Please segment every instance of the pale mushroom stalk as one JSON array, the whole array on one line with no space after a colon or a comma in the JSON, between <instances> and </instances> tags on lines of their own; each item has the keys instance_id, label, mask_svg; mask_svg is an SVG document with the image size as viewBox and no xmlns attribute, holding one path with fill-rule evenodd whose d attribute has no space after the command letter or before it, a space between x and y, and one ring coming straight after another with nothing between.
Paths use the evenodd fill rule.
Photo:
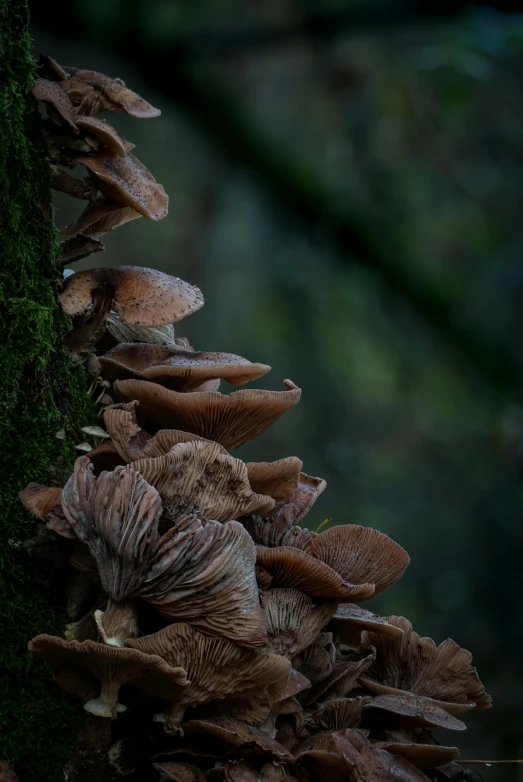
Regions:
<instances>
[{"instance_id":1,"label":"pale mushroom stalk","mask_svg":"<svg viewBox=\"0 0 523 782\"><path fill-rule=\"evenodd\" d=\"M187 705L179 702L180 701L174 701L169 703L163 713L155 715L154 720L163 723L165 732L170 735L177 735L184 736L184 731L180 724L184 721L184 717Z\"/></svg>"},{"instance_id":2,"label":"pale mushroom stalk","mask_svg":"<svg viewBox=\"0 0 523 782\"><path fill-rule=\"evenodd\" d=\"M125 647L125 639L138 637L138 625L137 610L134 602L129 600L127 601L116 602L110 598L105 611L97 610L93 613L100 635L105 643L112 646Z\"/></svg>"},{"instance_id":3,"label":"pale mushroom stalk","mask_svg":"<svg viewBox=\"0 0 523 782\"><path fill-rule=\"evenodd\" d=\"M74 753L67 763L64 769L64 775L66 782L100 782L102 778L102 772L103 762L109 748L111 735L111 719L89 715L85 721L76 741Z\"/></svg>"},{"instance_id":4,"label":"pale mushroom stalk","mask_svg":"<svg viewBox=\"0 0 523 782\"><path fill-rule=\"evenodd\" d=\"M118 702L119 692L122 684L121 680L110 677L101 681L101 688L98 697L90 699L84 703L84 708L88 713L101 718L114 719L118 713L125 711L126 707Z\"/></svg>"}]
</instances>

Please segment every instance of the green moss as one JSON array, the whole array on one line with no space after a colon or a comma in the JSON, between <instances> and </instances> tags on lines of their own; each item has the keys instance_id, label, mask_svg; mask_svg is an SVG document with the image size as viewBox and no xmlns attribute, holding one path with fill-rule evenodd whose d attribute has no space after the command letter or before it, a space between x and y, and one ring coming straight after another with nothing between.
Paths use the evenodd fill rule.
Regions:
<instances>
[{"instance_id":1,"label":"green moss","mask_svg":"<svg viewBox=\"0 0 523 782\"><path fill-rule=\"evenodd\" d=\"M86 392L83 368L74 365L62 347L62 336L71 327L56 303L56 291L59 279L54 266L58 250L52 212L49 168L45 155L37 109L30 92L34 76L28 31L28 16L26 0L0 0L0 180L0 595L0 626L2 633L0 652L0 757L6 757L24 782L63 780L62 769L83 716L80 708L53 685L48 669L32 662L27 652L28 639L41 632L60 633L65 622L63 591L58 577L29 558L22 543L34 534L37 524L21 507L17 494L29 481L48 482L51 464L71 465L75 456L74 443L78 441L80 427L93 420L93 410ZM58 440L54 434L63 427L68 434L66 440Z\"/></svg>"}]
</instances>

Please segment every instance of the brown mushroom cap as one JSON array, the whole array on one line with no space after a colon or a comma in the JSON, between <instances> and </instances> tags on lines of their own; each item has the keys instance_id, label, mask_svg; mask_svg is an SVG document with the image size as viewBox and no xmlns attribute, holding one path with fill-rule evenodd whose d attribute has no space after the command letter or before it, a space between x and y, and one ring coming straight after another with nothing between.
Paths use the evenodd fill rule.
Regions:
<instances>
[{"instance_id":1,"label":"brown mushroom cap","mask_svg":"<svg viewBox=\"0 0 523 782\"><path fill-rule=\"evenodd\" d=\"M170 700L179 697L188 684L185 672L182 668L173 668L158 656L145 654L137 650L110 646L90 641L65 641L60 638L44 634L32 639L28 648L34 658L42 659L49 663L53 669L58 684L70 691L75 690L78 694L89 697L83 706L88 712L97 716L114 718L119 710L118 697L120 687L124 684L132 682L138 687L159 698Z\"/></svg>"},{"instance_id":2,"label":"brown mushroom cap","mask_svg":"<svg viewBox=\"0 0 523 782\"><path fill-rule=\"evenodd\" d=\"M71 69L70 77L64 83L64 87L73 103L78 105L77 112L82 115L95 115L103 111L119 110L136 118L153 118L159 116L161 112L131 90L127 88L121 79L109 77L103 74L93 71L78 69Z\"/></svg>"},{"instance_id":3,"label":"brown mushroom cap","mask_svg":"<svg viewBox=\"0 0 523 782\"><path fill-rule=\"evenodd\" d=\"M344 697L358 687L358 679L369 667L375 658L375 652L372 648L363 651L361 655L357 654L348 655L346 659L338 660L333 667L331 672L315 684L308 695L308 703L323 702Z\"/></svg>"},{"instance_id":4,"label":"brown mushroom cap","mask_svg":"<svg viewBox=\"0 0 523 782\"><path fill-rule=\"evenodd\" d=\"M385 534L373 529L357 525L340 525L327 530L317 535L311 536L304 548L306 552L326 563L338 573L343 579L352 583L372 583L376 586L374 594L379 594L397 581L403 574L410 560L406 551Z\"/></svg>"},{"instance_id":5,"label":"brown mushroom cap","mask_svg":"<svg viewBox=\"0 0 523 782\"><path fill-rule=\"evenodd\" d=\"M272 652L291 659L312 643L318 634L328 622L336 608L336 603L332 601L322 601L314 605L311 598L296 589L273 589L261 594L260 598L269 640L266 649Z\"/></svg>"},{"instance_id":6,"label":"brown mushroom cap","mask_svg":"<svg viewBox=\"0 0 523 782\"><path fill-rule=\"evenodd\" d=\"M194 392L189 394L168 390L157 384L139 380L115 381L114 390L117 399L124 402L138 400L150 417L164 426L193 432L205 438L219 443L229 450L236 448L265 431L288 410L297 404L302 392L290 381L285 381L286 391L279 392L260 390L240 390L227 395L216 392Z\"/></svg>"},{"instance_id":7,"label":"brown mushroom cap","mask_svg":"<svg viewBox=\"0 0 523 782\"><path fill-rule=\"evenodd\" d=\"M371 698L367 697L356 697L354 698L343 698L331 700L327 702L318 710L309 715L306 719L305 726L313 733L326 730L336 731L351 728L358 728L361 723L363 715L363 706L370 702Z\"/></svg>"},{"instance_id":8,"label":"brown mushroom cap","mask_svg":"<svg viewBox=\"0 0 523 782\"><path fill-rule=\"evenodd\" d=\"M206 779L203 771L193 764L182 762L162 762L162 763L152 763L153 768L161 773L160 779L165 780L172 780L175 782L202 782Z\"/></svg>"},{"instance_id":9,"label":"brown mushroom cap","mask_svg":"<svg viewBox=\"0 0 523 782\"><path fill-rule=\"evenodd\" d=\"M376 661L366 674L365 687L376 692L388 692L413 693L429 698L452 714L460 714L472 709L482 710L491 707L491 698L486 693L475 668L471 665L472 655L449 638L437 647L432 639L420 636L413 631L412 624L404 618L392 616L387 618L388 623L403 630L403 634L395 637L389 637L369 632L363 632L362 641L376 647L378 654Z\"/></svg>"},{"instance_id":10,"label":"brown mushroom cap","mask_svg":"<svg viewBox=\"0 0 523 782\"><path fill-rule=\"evenodd\" d=\"M141 216L136 210L101 196L87 206L82 213L79 218L62 230L62 237L71 238L80 233L86 233L95 238L101 236L126 223Z\"/></svg>"},{"instance_id":11,"label":"brown mushroom cap","mask_svg":"<svg viewBox=\"0 0 523 782\"><path fill-rule=\"evenodd\" d=\"M435 744L423 744L411 742L406 742L390 741L386 740L372 743L374 747L383 749L393 754L404 758L415 766L421 769L429 769L452 762L459 756L459 751L457 747L448 747Z\"/></svg>"},{"instance_id":12,"label":"brown mushroom cap","mask_svg":"<svg viewBox=\"0 0 523 782\"><path fill-rule=\"evenodd\" d=\"M126 146L116 130L105 120L90 116L82 117L80 116L76 118L76 125L86 134L95 137L104 148L105 153L111 156L120 157L124 158L126 154Z\"/></svg>"},{"instance_id":13,"label":"brown mushroom cap","mask_svg":"<svg viewBox=\"0 0 523 782\"><path fill-rule=\"evenodd\" d=\"M461 731L466 729L465 724L429 699L421 696L406 693L404 694L385 694L374 697L369 703L364 706L364 711L383 712L394 715L399 720L420 727L434 728L439 727Z\"/></svg>"},{"instance_id":14,"label":"brown mushroom cap","mask_svg":"<svg viewBox=\"0 0 523 782\"><path fill-rule=\"evenodd\" d=\"M104 423L120 456L127 463L142 459L152 458L166 455L176 444L196 441L211 442L191 433L169 429L159 430L153 437L139 427L136 421L136 414L135 409L139 402L132 402L113 405L104 412ZM227 455L227 451L221 445L215 444L220 448L220 452Z\"/></svg>"},{"instance_id":15,"label":"brown mushroom cap","mask_svg":"<svg viewBox=\"0 0 523 782\"><path fill-rule=\"evenodd\" d=\"M108 285L113 291L114 306L118 311L122 321L131 325L139 325L152 327L175 322L180 320L203 306L203 297L199 289L177 278L155 270L139 267L122 266L118 267L87 270L75 273L65 281L59 300L64 312L72 318L88 311L92 301L93 292L101 285Z\"/></svg>"},{"instance_id":16,"label":"brown mushroom cap","mask_svg":"<svg viewBox=\"0 0 523 782\"><path fill-rule=\"evenodd\" d=\"M161 656L173 667L181 667L186 671L191 684L166 712L166 728L169 733L180 727L186 707L223 699L230 695L248 690L254 687L261 688L289 677L291 663L283 657L243 648L228 639L205 636L186 623L171 625L154 634L137 639L130 639L126 645L148 654Z\"/></svg>"},{"instance_id":17,"label":"brown mushroom cap","mask_svg":"<svg viewBox=\"0 0 523 782\"><path fill-rule=\"evenodd\" d=\"M107 322L107 330L111 338L117 343L147 343L163 345L174 345L185 350L189 349L188 342L186 339L175 339L175 333L174 324L168 324L154 328L146 328L139 326L130 326L121 322L116 316L110 315Z\"/></svg>"},{"instance_id":18,"label":"brown mushroom cap","mask_svg":"<svg viewBox=\"0 0 523 782\"><path fill-rule=\"evenodd\" d=\"M247 468L241 460L222 453L220 446L214 443L199 441L176 444L166 455L153 458L141 459L131 463L128 468L138 471L146 480L157 488L169 518L175 518L183 513L197 515L203 519L211 519L222 522L231 520L250 512L265 512L274 507L274 500L270 497L253 493L249 483Z\"/></svg>"},{"instance_id":19,"label":"brown mushroom cap","mask_svg":"<svg viewBox=\"0 0 523 782\"><path fill-rule=\"evenodd\" d=\"M298 589L312 597L336 600L366 600L374 594L374 584L366 584L354 585L346 582L331 568L320 560L310 556L301 550L290 547L268 548L258 545L256 563L268 571L273 578L274 586Z\"/></svg>"},{"instance_id":20,"label":"brown mushroom cap","mask_svg":"<svg viewBox=\"0 0 523 782\"><path fill-rule=\"evenodd\" d=\"M158 537L158 524L162 509L160 497L157 491L136 471L118 467L112 472L104 472L95 480L89 457L83 456L76 459L74 472L64 488L62 495L62 505L66 518L80 540L86 543L97 565L103 587L113 600L120 601L135 594L139 589L149 569L152 548Z\"/></svg>"},{"instance_id":21,"label":"brown mushroom cap","mask_svg":"<svg viewBox=\"0 0 523 782\"><path fill-rule=\"evenodd\" d=\"M242 722L226 717L217 717L212 719L195 719L184 723L183 727L186 735L191 736L204 733L215 737L220 740L226 749L232 748L240 750L246 755L260 756L264 758L276 757L281 760L292 761L294 757L284 747L274 740L266 736L259 730Z\"/></svg>"},{"instance_id":22,"label":"brown mushroom cap","mask_svg":"<svg viewBox=\"0 0 523 782\"><path fill-rule=\"evenodd\" d=\"M29 483L23 490L19 492L19 498L26 509L34 516L44 522L46 517L56 505L60 505L61 501L62 489L58 487L49 487L35 483Z\"/></svg>"},{"instance_id":23,"label":"brown mushroom cap","mask_svg":"<svg viewBox=\"0 0 523 782\"><path fill-rule=\"evenodd\" d=\"M68 79L68 74L64 68L55 60L49 56L41 52L39 55L38 65L41 72L42 72L53 81L62 81Z\"/></svg>"},{"instance_id":24,"label":"brown mushroom cap","mask_svg":"<svg viewBox=\"0 0 523 782\"><path fill-rule=\"evenodd\" d=\"M58 82L45 79L37 79L32 89L32 93L37 99L51 104L73 132L77 134L79 131L76 122L74 107L69 97L63 88L62 84Z\"/></svg>"},{"instance_id":25,"label":"brown mushroom cap","mask_svg":"<svg viewBox=\"0 0 523 782\"><path fill-rule=\"evenodd\" d=\"M150 220L157 221L165 217L168 212L168 197L162 185L158 183L148 169L131 153L127 152L124 158L79 157L77 163L85 166L96 178L100 191L108 198L133 209Z\"/></svg>"},{"instance_id":26,"label":"brown mushroom cap","mask_svg":"<svg viewBox=\"0 0 523 782\"><path fill-rule=\"evenodd\" d=\"M361 644L361 633L366 630L388 636L396 637L404 635L402 628L393 624L389 624L387 620L355 604L340 604L337 609L328 626L328 630L334 634L338 642L349 646L353 645L357 646ZM365 642L366 646L370 643L367 637Z\"/></svg>"},{"instance_id":27,"label":"brown mushroom cap","mask_svg":"<svg viewBox=\"0 0 523 782\"><path fill-rule=\"evenodd\" d=\"M173 527L160 538L153 551L150 573L140 590L140 596L155 607L158 611L172 620L187 621L207 633L226 637L244 646L262 646L268 641L259 600L255 572L255 547L242 525L234 521L224 524L214 521L203 523L195 517L183 516L176 520Z\"/></svg>"},{"instance_id":28,"label":"brown mushroom cap","mask_svg":"<svg viewBox=\"0 0 523 782\"><path fill-rule=\"evenodd\" d=\"M310 680L313 685L327 677L333 670L336 659L336 648L333 642L332 633L327 632L323 632L318 635L316 639L293 660L293 664Z\"/></svg>"}]
</instances>

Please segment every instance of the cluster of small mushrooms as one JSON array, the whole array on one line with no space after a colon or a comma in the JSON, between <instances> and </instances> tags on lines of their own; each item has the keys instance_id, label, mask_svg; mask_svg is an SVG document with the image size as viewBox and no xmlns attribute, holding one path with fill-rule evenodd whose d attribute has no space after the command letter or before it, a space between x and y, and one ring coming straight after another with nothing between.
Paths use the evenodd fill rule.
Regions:
<instances>
[{"instance_id":1,"label":"cluster of small mushrooms","mask_svg":"<svg viewBox=\"0 0 523 782\"><path fill-rule=\"evenodd\" d=\"M119 267L76 272L67 277L58 296L64 312L73 318L71 345L85 358L91 379L100 377L111 403L103 407L104 441L77 458L73 472L50 486L31 484L20 493L24 505L43 523L40 535L57 545L62 563L70 569L67 606L71 621L63 638L42 634L30 640L31 655L50 664L57 685L82 702L88 717L65 771L67 780L100 780L103 768L141 780L280 782L287 780L370 782L474 779L456 761L459 749L437 740L437 729L464 731L463 714L491 706L468 653L450 639L439 644L418 635L405 617L379 617L360 604L392 586L403 575L410 558L387 534L352 523L315 533L300 525L327 484L303 472L301 459L292 456L265 463L243 463L230 452L265 431L300 400L301 390L288 380L283 391L245 390L223 393L219 384L243 385L264 375L271 368L228 353L194 351L186 339L175 338L173 324L204 305L201 291L179 279L145 268ZM155 116L158 112L114 78L60 66L44 57L45 78L36 83L35 95L48 103L55 159L86 165L101 192L66 234L83 246L103 231L140 214L156 219L164 214L167 202L162 189L129 152L129 146L96 114L117 108L137 116Z\"/></svg>"}]
</instances>

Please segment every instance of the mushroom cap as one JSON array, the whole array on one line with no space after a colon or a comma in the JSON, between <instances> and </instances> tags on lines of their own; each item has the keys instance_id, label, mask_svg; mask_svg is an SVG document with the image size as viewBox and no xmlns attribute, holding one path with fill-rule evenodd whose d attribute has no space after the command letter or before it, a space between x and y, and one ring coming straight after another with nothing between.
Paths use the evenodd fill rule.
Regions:
<instances>
[{"instance_id":1,"label":"mushroom cap","mask_svg":"<svg viewBox=\"0 0 523 782\"><path fill-rule=\"evenodd\" d=\"M49 56L41 52L40 51L39 56L38 66L45 75L51 77L52 80L57 81L62 81L68 79L68 74L64 68L55 60Z\"/></svg>"},{"instance_id":2,"label":"mushroom cap","mask_svg":"<svg viewBox=\"0 0 523 782\"><path fill-rule=\"evenodd\" d=\"M273 578L274 586L298 589L312 597L336 600L366 600L374 594L374 584L366 584L354 585L346 582L329 566L299 549L288 547L269 548L257 545L257 554L256 563L268 571Z\"/></svg>"},{"instance_id":3,"label":"mushroom cap","mask_svg":"<svg viewBox=\"0 0 523 782\"><path fill-rule=\"evenodd\" d=\"M106 197L131 208L150 220L157 221L165 217L168 212L168 197L162 185L158 183L148 169L131 153L127 152L124 158L79 157L76 162L86 167L96 178L100 190Z\"/></svg>"},{"instance_id":4,"label":"mushroom cap","mask_svg":"<svg viewBox=\"0 0 523 782\"><path fill-rule=\"evenodd\" d=\"M4 759L0 759L0 782L19 782L18 777L13 770L7 763Z\"/></svg>"},{"instance_id":5,"label":"mushroom cap","mask_svg":"<svg viewBox=\"0 0 523 782\"><path fill-rule=\"evenodd\" d=\"M267 590L270 588L272 581L272 576L263 568L256 566L255 570L257 583L260 590Z\"/></svg>"},{"instance_id":6,"label":"mushroom cap","mask_svg":"<svg viewBox=\"0 0 523 782\"><path fill-rule=\"evenodd\" d=\"M105 247L103 243L98 239L94 237L86 235L80 233L59 243L60 251L60 256L59 261L62 268L83 258L100 251L104 251Z\"/></svg>"},{"instance_id":7,"label":"mushroom cap","mask_svg":"<svg viewBox=\"0 0 523 782\"><path fill-rule=\"evenodd\" d=\"M372 699L368 697L356 697L354 698L341 698L328 701L319 709L311 714L306 718L305 725L310 731L314 733L318 731L328 730L335 731L351 728L358 728L361 723L363 715L363 707Z\"/></svg>"},{"instance_id":8,"label":"mushroom cap","mask_svg":"<svg viewBox=\"0 0 523 782\"><path fill-rule=\"evenodd\" d=\"M393 624L389 624L387 620L357 605L348 603L339 605L327 628L336 636L337 642L348 645L360 645L362 631L367 630L383 635L395 637L403 636L403 629ZM369 644L367 637L365 643Z\"/></svg>"},{"instance_id":9,"label":"mushroom cap","mask_svg":"<svg viewBox=\"0 0 523 782\"><path fill-rule=\"evenodd\" d=\"M414 631L411 623L403 617L392 616L387 618L388 623L403 630L403 634L395 637L385 636L365 631L362 636L362 642L375 646L378 653L376 661L368 672L365 683L366 688L376 691L376 684L380 692L394 692L398 691L417 694L429 698L453 714L458 714L473 709L483 710L491 707L491 700L479 678L476 669L471 665L472 657L470 652L461 648L453 641L448 639L437 646L431 638L418 636Z\"/></svg>"},{"instance_id":10,"label":"mushroom cap","mask_svg":"<svg viewBox=\"0 0 523 782\"><path fill-rule=\"evenodd\" d=\"M111 440L101 443L88 452L88 457L93 466L94 475L98 475L103 471L112 471L125 462L120 455L113 442Z\"/></svg>"},{"instance_id":11,"label":"mushroom cap","mask_svg":"<svg viewBox=\"0 0 523 782\"><path fill-rule=\"evenodd\" d=\"M51 487L31 482L18 495L25 508L34 516L44 522L47 515L51 512L53 508L61 503L62 489L58 487Z\"/></svg>"},{"instance_id":12,"label":"mushroom cap","mask_svg":"<svg viewBox=\"0 0 523 782\"><path fill-rule=\"evenodd\" d=\"M296 491L300 477L303 464L299 458L290 456L273 462L252 462L246 464L250 483L253 491L271 496L277 502L287 501Z\"/></svg>"},{"instance_id":13,"label":"mushroom cap","mask_svg":"<svg viewBox=\"0 0 523 782\"><path fill-rule=\"evenodd\" d=\"M138 650L111 646L91 641L68 641L46 634L35 636L29 643L28 648L34 658L44 660L50 664L57 678L57 682L62 687L66 680L62 675L71 672L74 676L67 679L80 696L86 692L95 693L100 689L99 683L111 684L117 688L122 685L131 682L156 697L169 700L179 697L188 684L185 671L181 668L173 668L160 657L146 654Z\"/></svg>"},{"instance_id":14,"label":"mushroom cap","mask_svg":"<svg viewBox=\"0 0 523 782\"><path fill-rule=\"evenodd\" d=\"M79 539L87 545L96 562L103 587L113 600L120 601L135 594L139 589L149 569L152 548L158 537L158 524L162 510L160 495L138 472L119 466L112 472L104 472L95 480L89 457L83 456L76 459L74 472L64 488L62 495L62 505L65 516Z\"/></svg>"},{"instance_id":15,"label":"mushroom cap","mask_svg":"<svg viewBox=\"0 0 523 782\"><path fill-rule=\"evenodd\" d=\"M358 687L358 677L369 668L375 658L375 650L371 648L363 651L361 655L357 654L348 655L346 659L337 661L333 667L331 672L314 685L308 696L308 703L322 702L342 698Z\"/></svg>"},{"instance_id":16,"label":"mushroom cap","mask_svg":"<svg viewBox=\"0 0 523 782\"><path fill-rule=\"evenodd\" d=\"M398 580L403 574L410 560L406 551L385 534L371 528L351 524L333 527L317 535L312 535L304 548L306 552L324 562L334 569L343 579L352 583L374 583L376 595L384 591Z\"/></svg>"},{"instance_id":17,"label":"mushroom cap","mask_svg":"<svg viewBox=\"0 0 523 782\"><path fill-rule=\"evenodd\" d=\"M394 715L399 720L420 727L434 728L439 727L461 731L466 729L465 724L429 699L421 696L406 694L385 694L376 696L364 706L364 711L381 712Z\"/></svg>"},{"instance_id":18,"label":"mushroom cap","mask_svg":"<svg viewBox=\"0 0 523 782\"><path fill-rule=\"evenodd\" d=\"M115 381L114 390L117 399L124 402L138 400L150 417L164 426L193 432L205 438L219 443L229 450L236 448L265 431L288 410L298 404L302 391L290 381L285 381L287 390L279 392L260 390L240 390L227 395L216 392L194 392L189 394L168 390L157 384L139 380Z\"/></svg>"},{"instance_id":19,"label":"mushroom cap","mask_svg":"<svg viewBox=\"0 0 523 782\"><path fill-rule=\"evenodd\" d=\"M312 599L297 589L272 589L261 594L260 598L269 640L266 649L272 652L291 659L312 643L319 633L328 622L336 608L336 603L332 601L322 601L314 605Z\"/></svg>"},{"instance_id":20,"label":"mushroom cap","mask_svg":"<svg viewBox=\"0 0 523 782\"><path fill-rule=\"evenodd\" d=\"M65 314L74 317L87 312L91 306L93 293L101 285L109 285L113 291L114 306L118 309L121 320L131 325L138 325L153 327L175 322L180 320L203 306L203 297L199 289L177 278L152 269L128 266L94 269L77 272L65 281L59 300Z\"/></svg>"},{"instance_id":21,"label":"mushroom cap","mask_svg":"<svg viewBox=\"0 0 523 782\"><path fill-rule=\"evenodd\" d=\"M421 769L429 769L444 765L456 759L459 755L459 751L457 747L448 747L435 744L424 744L412 742L385 741L373 742L374 747L383 749L393 754L404 758L415 766Z\"/></svg>"},{"instance_id":22,"label":"mushroom cap","mask_svg":"<svg viewBox=\"0 0 523 782\"><path fill-rule=\"evenodd\" d=\"M124 142L121 138L116 130L105 120L94 117L87 116L83 117L80 116L76 118L76 125L86 134L94 137L103 145L105 153L111 156L120 157L124 158L126 154L126 148Z\"/></svg>"},{"instance_id":23,"label":"mushroom cap","mask_svg":"<svg viewBox=\"0 0 523 782\"><path fill-rule=\"evenodd\" d=\"M333 670L336 659L336 648L333 642L332 633L322 631L310 645L303 650L293 663L311 682L314 685L329 675Z\"/></svg>"},{"instance_id":24,"label":"mushroom cap","mask_svg":"<svg viewBox=\"0 0 523 782\"><path fill-rule=\"evenodd\" d=\"M124 82L118 78L112 78L98 72L80 69L71 69L70 75L64 86L73 102L79 105L78 113L83 114L96 114L102 111L119 110L136 118L153 118L159 116L161 112L137 94L126 87Z\"/></svg>"},{"instance_id":25,"label":"mushroom cap","mask_svg":"<svg viewBox=\"0 0 523 782\"><path fill-rule=\"evenodd\" d=\"M110 315L107 322L107 329L112 338L118 343L138 343L136 342L164 345L175 345L181 348L188 349L188 341L184 339L175 339L175 330L173 324L168 324L154 328L146 328L138 326L131 326L124 324L114 315ZM135 211L134 215L139 216Z\"/></svg>"},{"instance_id":26,"label":"mushroom cap","mask_svg":"<svg viewBox=\"0 0 523 782\"><path fill-rule=\"evenodd\" d=\"M283 657L243 648L227 638L205 636L186 623L171 624L157 633L137 639L129 639L126 645L151 655L157 655L167 661L173 667L181 667L186 671L191 684L184 692L180 702L185 706L207 703L254 688L262 688L288 678L291 670L291 663Z\"/></svg>"},{"instance_id":27,"label":"mushroom cap","mask_svg":"<svg viewBox=\"0 0 523 782\"><path fill-rule=\"evenodd\" d=\"M32 90L33 95L39 100L49 103L53 106L64 121L76 135L79 132L76 123L76 118L73 104L64 89L61 83L40 78L36 80Z\"/></svg>"},{"instance_id":28,"label":"mushroom cap","mask_svg":"<svg viewBox=\"0 0 523 782\"><path fill-rule=\"evenodd\" d=\"M185 722L183 726L185 734L189 736L204 733L218 738L227 748L231 747L242 751L242 754L258 756L265 758L275 757L281 760L292 761L293 757L291 753L273 739L269 738L259 730L251 726L237 720L223 716L210 719L196 719Z\"/></svg>"},{"instance_id":29,"label":"mushroom cap","mask_svg":"<svg viewBox=\"0 0 523 782\"><path fill-rule=\"evenodd\" d=\"M133 402L113 405L104 412L104 423L118 452L126 463L142 459L152 458L166 455L176 444L196 441L211 442L191 433L169 429L159 430L153 437L141 429L136 422L135 408L139 402ZM227 451L217 443L220 452L227 455Z\"/></svg>"},{"instance_id":30,"label":"mushroom cap","mask_svg":"<svg viewBox=\"0 0 523 782\"><path fill-rule=\"evenodd\" d=\"M128 222L141 216L138 212L130 207L101 196L87 206L78 219L61 231L64 238L71 238L80 233L86 233L92 238L98 237Z\"/></svg>"},{"instance_id":31,"label":"mushroom cap","mask_svg":"<svg viewBox=\"0 0 523 782\"><path fill-rule=\"evenodd\" d=\"M152 763L153 768L162 774L162 779L172 780L175 782L203 782L205 775L203 771L193 764L182 762L162 762L162 763Z\"/></svg>"},{"instance_id":32,"label":"mushroom cap","mask_svg":"<svg viewBox=\"0 0 523 782\"><path fill-rule=\"evenodd\" d=\"M128 468L136 470L150 483L157 488L169 517L175 518L183 513L197 515L203 519L211 519L222 522L231 520L250 512L265 512L274 507L274 501L271 497L253 493L249 483L247 467L241 460L222 453L220 446L214 443L199 441L176 444L167 454L154 458L141 459L131 463Z\"/></svg>"},{"instance_id":33,"label":"mushroom cap","mask_svg":"<svg viewBox=\"0 0 523 782\"><path fill-rule=\"evenodd\" d=\"M223 636L245 646L262 646L268 641L259 600L255 572L256 554L254 544L240 523L232 520L223 525L215 521L203 522L193 516L183 516L176 520L173 527L160 538L153 551L151 569L140 591L140 596L155 607L158 611L172 620L187 621L208 634Z\"/></svg>"}]
</instances>

